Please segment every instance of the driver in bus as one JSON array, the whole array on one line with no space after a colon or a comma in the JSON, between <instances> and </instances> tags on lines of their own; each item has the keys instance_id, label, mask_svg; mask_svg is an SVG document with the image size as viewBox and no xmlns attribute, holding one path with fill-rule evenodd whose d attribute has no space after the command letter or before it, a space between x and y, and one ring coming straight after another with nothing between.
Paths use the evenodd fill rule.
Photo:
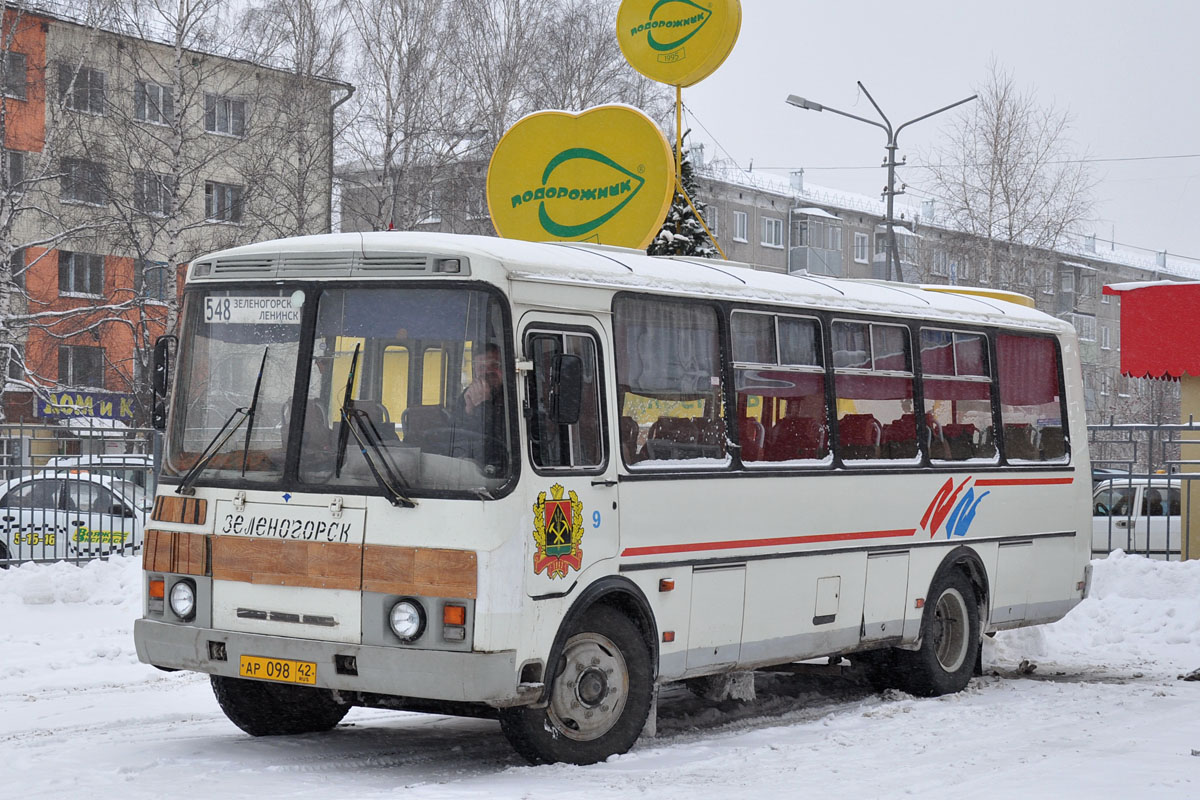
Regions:
<instances>
[{"instance_id":1,"label":"driver in bus","mask_svg":"<svg viewBox=\"0 0 1200 800\"><path fill-rule=\"evenodd\" d=\"M462 393L456 416L458 425L481 435L482 439L481 449L474 454L482 460L487 475L502 472L506 459L507 444L504 436L505 422L504 383L502 369L502 357L500 347L493 342L472 349L472 381Z\"/></svg>"}]
</instances>

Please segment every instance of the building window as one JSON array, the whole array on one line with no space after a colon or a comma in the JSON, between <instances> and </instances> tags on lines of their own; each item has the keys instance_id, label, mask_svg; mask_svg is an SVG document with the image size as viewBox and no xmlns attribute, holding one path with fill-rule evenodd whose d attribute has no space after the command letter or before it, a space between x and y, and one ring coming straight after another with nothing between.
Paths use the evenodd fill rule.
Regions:
<instances>
[{"instance_id":1,"label":"building window","mask_svg":"<svg viewBox=\"0 0 1200 800\"><path fill-rule=\"evenodd\" d=\"M1078 285L1078 293L1081 298L1089 298L1095 294L1096 276L1090 273L1084 273L1079 276Z\"/></svg>"},{"instance_id":2,"label":"building window","mask_svg":"<svg viewBox=\"0 0 1200 800\"><path fill-rule=\"evenodd\" d=\"M742 242L746 242L748 237L748 216L745 212L733 211L734 223L734 232L733 237L734 241Z\"/></svg>"},{"instance_id":3,"label":"building window","mask_svg":"<svg viewBox=\"0 0 1200 800\"><path fill-rule=\"evenodd\" d=\"M1110 304L1112 295L1104 294L1102 293L1100 298L1101 304Z\"/></svg>"},{"instance_id":4,"label":"building window","mask_svg":"<svg viewBox=\"0 0 1200 800\"><path fill-rule=\"evenodd\" d=\"M81 67L77 69L72 65L63 64L59 66L59 95L68 109L96 114L103 114L105 110L105 73L89 67Z\"/></svg>"},{"instance_id":5,"label":"building window","mask_svg":"<svg viewBox=\"0 0 1200 800\"><path fill-rule=\"evenodd\" d=\"M104 188L105 178L104 169L100 164L82 159L72 158L63 158L61 162L61 200L99 205L105 204L105 193Z\"/></svg>"},{"instance_id":6,"label":"building window","mask_svg":"<svg viewBox=\"0 0 1200 800\"><path fill-rule=\"evenodd\" d=\"M1072 314L1071 319L1081 341L1096 341L1096 320L1094 316L1079 314Z\"/></svg>"},{"instance_id":7,"label":"building window","mask_svg":"<svg viewBox=\"0 0 1200 800\"><path fill-rule=\"evenodd\" d=\"M171 212L174 181L171 176L144 170L137 170L134 174L134 205L137 210L151 215L164 216Z\"/></svg>"},{"instance_id":8,"label":"building window","mask_svg":"<svg viewBox=\"0 0 1200 800\"><path fill-rule=\"evenodd\" d=\"M243 186L211 182L205 182L205 215L207 220L212 221L239 223L242 221Z\"/></svg>"},{"instance_id":9,"label":"building window","mask_svg":"<svg viewBox=\"0 0 1200 800\"><path fill-rule=\"evenodd\" d=\"M854 261L858 263L868 263L869 259L869 235L855 232L854 237Z\"/></svg>"},{"instance_id":10,"label":"building window","mask_svg":"<svg viewBox=\"0 0 1200 800\"><path fill-rule=\"evenodd\" d=\"M104 388L104 369L103 348L91 346L64 346L59 346L59 384L65 387L82 388Z\"/></svg>"},{"instance_id":11,"label":"building window","mask_svg":"<svg viewBox=\"0 0 1200 800\"><path fill-rule=\"evenodd\" d=\"M710 206L703 210L702 214L705 224L707 224L713 238L716 238L719 234L719 211L716 207Z\"/></svg>"},{"instance_id":12,"label":"building window","mask_svg":"<svg viewBox=\"0 0 1200 800\"><path fill-rule=\"evenodd\" d=\"M13 284L19 291L24 291L26 287L26 275L28 268L26 261L26 250L22 248L13 252L10 261L10 266Z\"/></svg>"},{"instance_id":13,"label":"building window","mask_svg":"<svg viewBox=\"0 0 1200 800\"><path fill-rule=\"evenodd\" d=\"M25 54L10 51L0 54L0 78L3 82L3 91L6 96L24 100L26 96L27 79Z\"/></svg>"},{"instance_id":14,"label":"building window","mask_svg":"<svg viewBox=\"0 0 1200 800\"><path fill-rule=\"evenodd\" d=\"M24 173L24 152L12 150L5 150L3 154L3 160L4 176L7 182L5 188L11 192L21 192Z\"/></svg>"},{"instance_id":15,"label":"building window","mask_svg":"<svg viewBox=\"0 0 1200 800\"><path fill-rule=\"evenodd\" d=\"M245 135L245 118L246 104L244 100L237 100L221 95L205 94L205 130L209 132L218 133L240 137Z\"/></svg>"},{"instance_id":16,"label":"building window","mask_svg":"<svg viewBox=\"0 0 1200 800\"><path fill-rule=\"evenodd\" d=\"M1063 293L1074 293L1075 289L1075 276L1073 270L1068 270L1061 273L1061 281L1060 288Z\"/></svg>"},{"instance_id":17,"label":"building window","mask_svg":"<svg viewBox=\"0 0 1200 800\"><path fill-rule=\"evenodd\" d=\"M139 121L165 125L170 123L173 119L173 98L171 88L156 84L140 81L135 81L134 96L134 105L135 119Z\"/></svg>"},{"instance_id":18,"label":"building window","mask_svg":"<svg viewBox=\"0 0 1200 800\"><path fill-rule=\"evenodd\" d=\"M168 298L171 283L168 279L169 273L169 267L166 262L137 259L134 266L134 285L135 293L144 298L150 300L165 302Z\"/></svg>"},{"instance_id":19,"label":"building window","mask_svg":"<svg viewBox=\"0 0 1200 800\"><path fill-rule=\"evenodd\" d=\"M930 271L931 275L945 277L949 277L949 261L948 254L943 251L935 251L932 256Z\"/></svg>"},{"instance_id":20,"label":"building window","mask_svg":"<svg viewBox=\"0 0 1200 800\"><path fill-rule=\"evenodd\" d=\"M1051 269L1043 269L1042 282L1041 290L1043 294L1052 295L1055 293L1055 288L1054 271Z\"/></svg>"},{"instance_id":21,"label":"building window","mask_svg":"<svg viewBox=\"0 0 1200 800\"><path fill-rule=\"evenodd\" d=\"M1111 349L1111 331L1110 326L1104 325L1100 327L1101 335L1101 348L1105 350Z\"/></svg>"},{"instance_id":22,"label":"building window","mask_svg":"<svg viewBox=\"0 0 1200 800\"><path fill-rule=\"evenodd\" d=\"M781 219L770 217L762 217L762 231L761 244L770 247L783 248L783 224Z\"/></svg>"},{"instance_id":23,"label":"building window","mask_svg":"<svg viewBox=\"0 0 1200 800\"><path fill-rule=\"evenodd\" d=\"M103 255L96 254L59 251L59 294L90 296L103 297L104 271Z\"/></svg>"}]
</instances>

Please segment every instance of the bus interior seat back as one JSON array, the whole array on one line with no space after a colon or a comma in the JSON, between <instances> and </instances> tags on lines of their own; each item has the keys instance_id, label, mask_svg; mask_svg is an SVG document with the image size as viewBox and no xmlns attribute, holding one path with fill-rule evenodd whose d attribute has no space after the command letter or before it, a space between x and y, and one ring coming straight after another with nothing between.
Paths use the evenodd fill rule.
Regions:
<instances>
[{"instance_id":1,"label":"bus interior seat back","mask_svg":"<svg viewBox=\"0 0 1200 800\"><path fill-rule=\"evenodd\" d=\"M741 457L743 461L755 461L762 460L765 441L765 428L762 423L751 417L741 417L739 421L739 441L741 448Z\"/></svg>"},{"instance_id":2,"label":"bus interior seat back","mask_svg":"<svg viewBox=\"0 0 1200 800\"><path fill-rule=\"evenodd\" d=\"M867 459L878 458L882 431L881 425L872 414L848 414L838 419L839 442L842 459Z\"/></svg>"},{"instance_id":3,"label":"bus interior seat back","mask_svg":"<svg viewBox=\"0 0 1200 800\"><path fill-rule=\"evenodd\" d=\"M978 431L975 425L970 423L948 423L941 428L944 441L948 450L948 459L953 460L965 460L974 457L976 453L976 439Z\"/></svg>"},{"instance_id":4,"label":"bus interior seat back","mask_svg":"<svg viewBox=\"0 0 1200 800\"><path fill-rule=\"evenodd\" d=\"M882 455L888 458L911 458L918 455L917 436L915 414L904 414L898 419L883 426L881 435Z\"/></svg>"},{"instance_id":5,"label":"bus interior seat back","mask_svg":"<svg viewBox=\"0 0 1200 800\"><path fill-rule=\"evenodd\" d=\"M793 459L822 459L827 453L827 428L816 419L809 417L783 417L772 428L765 454L765 460L774 461L781 461Z\"/></svg>"},{"instance_id":6,"label":"bus interior seat back","mask_svg":"<svg viewBox=\"0 0 1200 800\"><path fill-rule=\"evenodd\" d=\"M1062 426L1047 426L1040 429L1039 437L1042 459L1047 460L1054 460L1062 458L1066 455L1066 440Z\"/></svg>"},{"instance_id":7,"label":"bus interior seat back","mask_svg":"<svg viewBox=\"0 0 1200 800\"><path fill-rule=\"evenodd\" d=\"M421 446L429 433L450 427L450 418L445 409L439 405L421 405L407 407L401 414L401 428L404 434L404 440L406 444Z\"/></svg>"},{"instance_id":8,"label":"bus interior seat back","mask_svg":"<svg viewBox=\"0 0 1200 800\"><path fill-rule=\"evenodd\" d=\"M1036 430L1028 423L1006 423L1003 428L1006 451L1006 457L1010 459L1029 460L1040 460L1040 453L1036 439Z\"/></svg>"}]
</instances>

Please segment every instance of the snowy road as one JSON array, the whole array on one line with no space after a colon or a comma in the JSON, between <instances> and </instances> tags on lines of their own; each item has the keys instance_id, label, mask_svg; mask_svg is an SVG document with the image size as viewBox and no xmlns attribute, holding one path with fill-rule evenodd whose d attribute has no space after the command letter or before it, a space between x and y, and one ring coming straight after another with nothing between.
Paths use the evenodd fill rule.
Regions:
<instances>
[{"instance_id":1,"label":"snowy road","mask_svg":"<svg viewBox=\"0 0 1200 800\"><path fill-rule=\"evenodd\" d=\"M988 673L959 695L929 700L894 694L880 696L847 679L770 675L761 677L755 704L706 703L678 691L662 703L659 738L641 741L631 753L593 767L528 767L513 755L494 722L354 709L334 732L321 735L257 740L243 734L220 714L204 676L163 673L137 663L130 632L137 609L138 562L29 566L0 572L0 798L140 798L144 797L273 798L647 798L873 797L1042 798L1200 798L1200 718L1200 684L1176 678L1200 666L1200 562L1167 564L1118 555L1097 564L1093 596L1057 625L1002 634L984 646ZM1038 665L1031 675L1019 670L1024 659Z\"/></svg>"}]
</instances>

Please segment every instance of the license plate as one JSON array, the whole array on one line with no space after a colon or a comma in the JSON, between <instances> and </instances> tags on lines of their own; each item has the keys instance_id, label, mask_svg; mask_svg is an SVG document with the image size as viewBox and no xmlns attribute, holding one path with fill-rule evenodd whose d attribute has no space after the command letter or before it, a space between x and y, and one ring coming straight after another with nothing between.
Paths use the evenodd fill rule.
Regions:
<instances>
[{"instance_id":1,"label":"license plate","mask_svg":"<svg viewBox=\"0 0 1200 800\"><path fill-rule=\"evenodd\" d=\"M247 678L251 678L298 684L316 685L316 663L308 662L243 655L240 659L240 676Z\"/></svg>"}]
</instances>

